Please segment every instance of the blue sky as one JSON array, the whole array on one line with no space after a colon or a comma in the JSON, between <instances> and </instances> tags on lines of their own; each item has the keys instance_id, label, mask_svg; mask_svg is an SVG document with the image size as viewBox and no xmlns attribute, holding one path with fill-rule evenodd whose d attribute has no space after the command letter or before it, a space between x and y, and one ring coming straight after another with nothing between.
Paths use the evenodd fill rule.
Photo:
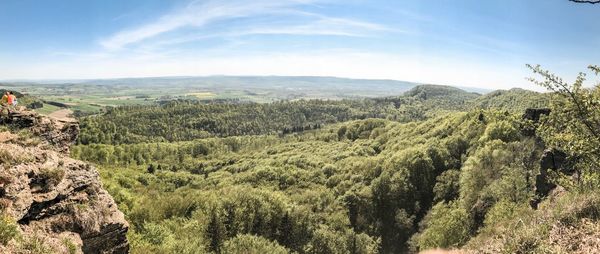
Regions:
<instances>
[{"instance_id":1,"label":"blue sky","mask_svg":"<svg viewBox=\"0 0 600 254\"><path fill-rule=\"evenodd\" d=\"M525 67L525 63L538 64L568 78L572 78L590 64L600 64L600 6L570 3L566 0L273 0L85 0L0 0L0 79L72 79L193 75L303 75L393 79L430 83L493 88L536 87L525 79L532 75Z\"/></svg>"}]
</instances>

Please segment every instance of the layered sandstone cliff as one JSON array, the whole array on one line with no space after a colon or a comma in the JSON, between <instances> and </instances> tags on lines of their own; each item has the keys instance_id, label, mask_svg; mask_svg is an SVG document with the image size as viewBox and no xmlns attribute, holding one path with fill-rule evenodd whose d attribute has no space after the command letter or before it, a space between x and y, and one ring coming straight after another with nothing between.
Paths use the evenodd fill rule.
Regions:
<instances>
[{"instance_id":1,"label":"layered sandstone cliff","mask_svg":"<svg viewBox=\"0 0 600 254\"><path fill-rule=\"evenodd\" d=\"M23 112L0 120L0 208L2 212L4 226L10 229L10 223L15 223L17 232L13 237L10 233L5 237L0 231L0 238L8 238L7 243L0 246L0 253L25 252L34 244L45 251L60 253L128 253L129 246L126 236L128 224L112 198L102 186L98 173L95 168L86 163L72 159L68 155L69 147L76 140L79 130L77 123L61 122L44 117L32 112Z\"/></svg>"}]
</instances>

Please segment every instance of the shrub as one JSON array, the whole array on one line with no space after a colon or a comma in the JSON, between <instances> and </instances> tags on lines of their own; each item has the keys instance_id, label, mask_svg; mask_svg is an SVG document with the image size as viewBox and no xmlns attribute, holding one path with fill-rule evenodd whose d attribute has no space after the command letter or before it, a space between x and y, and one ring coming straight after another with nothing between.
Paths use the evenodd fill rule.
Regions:
<instances>
[{"instance_id":1,"label":"shrub","mask_svg":"<svg viewBox=\"0 0 600 254\"><path fill-rule=\"evenodd\" d=\"M527 204L522 203L522 204L512 202L506 200L502 200L494 205L488 212L486 215L484 223L486 227L490 227L507 220L513 218L519 217L519 215L530 210Z\"/></svg>"},{"instance_id":2,"label":"shrub","mask_svg":"<svg viewBox=\"0 0 600 254\"><path fill-rule=\"evenodd\" d=\"M259 236L244 234L246 235L240 235L225 242L222 251L223 254L260 254L264 253L277 254L285 254L289 253L287 249L275 242L264 238Z\"/></svg>"},{"instance_id":3,"label":"shrub","mask_svg":"<svg viewBox=\"0 0 600 254\"><path fill-rule=\"evenodd\" d=\"M485 222L486 226L480 231L479 235L471 240L465 247L474 253L566 253L562 251L556 251L567 248L569 253L591 253L583 248L594 244L580 239L589 236L593 238L598 232L586 226L586 221L596 223L600 215L600 195L595 192L585 192L581 193L569 192L552 198L541 203L538 210L529 209L525 204L513 203L509 201L500 201L488 212ZM572 242L573 237L579 239Z\"/></svg>"},{"instance_id":4,"label":"shrub","mask_svg":"<svg viewBox=\"0 0 600 254\"><path fill-rule=\"evenodd\" d=\"M153 223L149 222L151 223L145 223L144 225L144 229L143 236L144 234L144 239L149 242L156 245L160 245L164 242L170 237L172 236L171 232L166 228L160 225Z\"/></svg>"},{"instance_id":5,"label":"shrub","mask_svg":"<svg viewBox=\"0 0 600 254\"><path fill-rule=\"evenodd\" d=\"M433 189L434 195L434 202L438 202L443 201L448 202L453 200L457 198L459 194L459 190L460 172L459 170L448 170L439 175L436 179L436 183Z\"/></svg>"},{"instance_id":6,"label":"shrub","mask_svg":"<svg viewBox=\"0 0 600 254\"><path fill-rule=\"evenodd\" d=\"M69 254L76 254L77 252L77 245L70 240L71 239L65 238L63 240L63 244L64 244Z\"/></svg>"},{"instance_id":7,"label":"shrub","mask_svg":"<svg viewBox=\"0 0 600 254\"><path fill-rule=\"evenodd\" d=\"M39 254L43 254L52 253L52 252L51 248L46 245L44 241L44 239L37 235L34 235L30 237L22 240L19 245L18 249L19 249L18 253Z\"/></svg>"},{"instance_id":8,"label":"shrub","mask_svg":"<svg viewBox=\"0 0 600 254\"><path fill-rule=\"evenodd\" d=\"M45 184L42 186L44 190L48 190L52 187L57 185L61 182L65 175L65 170L61 168L42 168L38 176L42 179L43 179Z\"/></svg>"},{"instance_id":9,"label":"shrub","mask_svg":"<svg viewBox=\"0 0 600 254\"><path fill-rule=\"evenodd\" d=\"M467 211L455 202L447 204L445 203L439 203L433 207L424 220L425 229L413 239L412 246L416 245L417 249L424 250L434 248L443 248L458 247L465 243L469 239L470 235L471 222Z\"/></svg>"},{"instance_id":10,"label":"shrub","mask_svg":"<svg viewBox=\"0 0 600 254\"><path fill-rule=\"evenodd\" d=\"M505 121L498 121L500 122L495 122L488 125L481 140L485 141L496 140L501 140L505 142L509 142L516 141L520 139L520 134L518 130L510 123Z\"/></svg>"},{"instance_id":11,"label":"shrub","mask_svg":"<svg viewBox=\"0 0 600 254\"><path fill-rule=\"evenodd\" d=\"M18 235L18 227L16 223L12 218L7 215L0 215L0 242L2 245L6 245L7 243Z\"/></svg>"},{"instance_id":12,"label":"shrub","mask_svg":"<svg viewBox=\"0 0 600 254\"><path fill-rule=\"evenodd\" d=\"M334 254L348 253L348 242L337 232L330 229L326 227L321 227L314 232L314 235L310 243L308 249L309 249L308 253L321 254L330 253Z\"/></svg>"},{"instance_id":13,"label":"shrub","mask_svg":"<svg viewBox=\"0 0 600 254\"><path fill-rule=\"evenodd\" d=\"M370 236L365 233L356 234L356 233L352 231L349 233L348 239L349 253L366 253L375 254L379 253L379 246L380 242L379 239L374 239Z\"/></svg>"},{"instance_id":14,"label":"shrub","mask_svg":"<svg viewBox=\"0 0 600 254\"><path fill-rule=\"evenodd\" d=\"M31 157L23 155L17 155L7 150L0 150L0 165L4 165L8 167L22 163L30 162L34 160Z\"/></svg>"}]
</instances>

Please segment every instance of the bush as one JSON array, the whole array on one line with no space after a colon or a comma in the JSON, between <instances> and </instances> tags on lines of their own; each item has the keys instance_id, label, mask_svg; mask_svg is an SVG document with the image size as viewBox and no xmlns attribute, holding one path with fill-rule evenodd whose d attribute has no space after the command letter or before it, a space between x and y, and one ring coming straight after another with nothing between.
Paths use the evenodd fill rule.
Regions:
<instances>
[{"instance_id":1,"label":"bush","mask_svg":"<svg viewBox=\"0 0 600 254\"><path fill-rule=\"evenodd\" d=\"M337 232L333 231L326 227L321 227L315 231L312 239L308 247L308 253L319 254L327 254L348 253L348 242Z\"/></svg>"},{"instance_id":2,"label":"bush","mask_svg":"<svg viewBox=\"0 0 600 254\"><path fill-rule=\"evenodd\" d=\"M65 175L65 170L61 168L42 168L38 176L43 180L45 184L42 186L44 190L48 190L52 187L56 186L57 185L61 182Z\"/></svg>"},{"instance_id":3,"label":"bush","mask_svg":"<svg viewBox=\"0 0 600 254\"><path fill-rule=\"evenodd\" d=\"M172 236L171 232L169 230L162 226L151 222L144 224L144 232L143 230L144 239L149 242L156 245L160 245L164 242L170 237Z\"/></svg>"},{"instance_id":4,"label":"bush","mask_svg":"<svg viewBox=\"0 0 600 254\"><path fill-rule=\"evenodd\" d=\"M433 189L434 195L434 202L438 202L443 201L448 202L453 200L457 198L459 194L459 190L460 172L459 170L448 170L439 175L436 179L436 183Z\"/></svg>"},{"instance_id":5,"label":"bush","mask_svg":"<svg viewBox=\"0 0 600 254\"><path fill-rule=\"evenodd\" d=\"M289 251L275 242L264 238L259 236L244 234L246 235L240 235L225 242L222 251L223 254L260 254L264 253L275 254L285 254L289 253Z\"/></svg>"},{"instance_id":6,"label":"bush","mask_svg":"<svg viewBox=\"0 0 600 254\"><path fill-rule=\"evenodd\" d=\"M374 239L370 236L365 233L357 234L352 231L349 233L348 239L349 253L364 253L375 254L379 253L379 246L380 242L379 239Z\"/></svg>"},{"instance_id":7,"label":"bush","mask_svg":"<svg viewBox=\"0 0 600 254\"><path fill-rule=\"evenodd\" d=\"M77 245L70 240L71 239L66 238L64 240L63 238L63 243L65 246L69 254L76 254L77 252Z\"/></svg>"},{"instance_id":8,"label":"bush","mask_svg":"<svg viewBox=\"0 0 600 254\"><path fill-rule=\"evenodd\" d=\"M40 236L36 235L32 235L32 236L26 239L24 239L20 242L19 249L18 253L39 254L43 254L52 253L52 252L51 248L46 245L44 241Z\"/></svg>"},{"instance_id":9,"label":"bush","mask_svg":"<svg viewBox=\"0 0 600 254\"><path fill-rule=\"evenodd\" d=\"M467 211L455 202L447 204L442 202L434 206L424 220L425 229L413 239L411 244L419 250L423 250L435 248L445 248L458 247L465 243L469 239L470 235L471 222Z\"/></svg>"},{"instance_id":10,"label":"bush","mask_svg":"<svg viewBox=\"0 0 600 254\"><path fill-rule=\"evenodd\" d=\"M0 215L0 244L5 245L19 234L18 227L16 223L12 218L7 215Z\"/></svg>"},{"instance_id":11,"label":"bush","mask_svg":"<svg viewBox=\"0 0 600 254\"><path fill-rule=\"evenodd\" d=\"M486 129L482 138L480 138L484 141L497 140L501 140L505 142L509 142L516 141L520 139L520 134L518 130L514 126L508 122L504 121L498 121L500 122L495 122L488 125Z\"/></svg>"},{"instance_id":12,"label":"bush","mask_svg":"<svg viewBox=\"0 0 600 254\"><path fill-rule=\"evenodd\" d=\"M9 151L5 150L0 150L0 165L4 165L6 167L10 167L17 164L29 162L33 161L34 160L30 157L23 155L17 155Z\"/></svg>"},{"instance_id":13,"label":"bush","mask_svg":"<svg viewBox=\"0 0 600 254\"><path fill-rule=\"evenodd\" d=\"M581 193L571 192L562 194L542 202L538 210L529 209L525 204L513 203L509 201L499 201L488 213L485 221L486 227L482 228L478 236L474 238L465 246L470 252L477 253L591 253L580 248L595 246L593 242L578 241L584 237L594 238L598 231L586 226L586 221L596 224L600 214L600 195L596 192L585 192ZM570 240L577 238L577 242ZM565 252L556 250L570 250Z\"/></svg>"},{"instance_id":14,"label":"bush","mask_svg":"<svg viewBox=\"0 0 600 254\"><path fill-rule=\"evenodd\" d=\"M490 209L486 215L484 223L486 227L492 227L497 224L510 219L515 218L519 215L530 210L527 204L523 203L521 204L512 202L510 201L504 200L497 203Z\"/></svg>"}]
</instances>

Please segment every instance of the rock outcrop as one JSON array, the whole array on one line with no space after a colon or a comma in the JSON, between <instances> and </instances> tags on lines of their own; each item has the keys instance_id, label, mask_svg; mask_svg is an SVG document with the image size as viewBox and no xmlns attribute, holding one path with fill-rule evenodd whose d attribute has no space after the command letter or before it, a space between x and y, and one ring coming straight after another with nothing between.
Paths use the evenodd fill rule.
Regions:
<instances>
[{"instance_id":1,"label":"rock outcrop","mask_svg":"<svg viewBox=\"0 0 600 254\"><path fill-rule=\"evenodd\" d=\"M550 175L553 173L560 173L565 175L574 176L577 172L574 171L572 165L570 165L568 157L564 152L555 148L546 148L540 156L539 165L539 173L535 177L535 185L534 187L535 197L529 201L532 208L537 209L538 204L545 198L549 196L558 186L550 180ZM525 136L534 137L538 145L543 149L545 145L541 138L535 134L542 116L551 114L551 110L547 108L527 108L521 119L528 121L533 124L523 126L522 132Z\"/></svg>"},{"instance_id":2,"label":"rock outcrop","mask_svg":"<svg viewBox=\"0 0 600 254\"><path fill-rule=\"evenodd\" d=\"M528 120L535 125L531 126L523 126L522 133L525 136L535 136L536 126L539 122L542 115L549 115L551 112L551 110L547 108L530 108L526 109L522 117L523 120Z\"/></svg>"},{"instance_id":3,"label":"rock outcrop","mask_svg":"<svg viewBox=\"0 0 600 254\"><path fill-rule=\"evenodd\" d=\"M32 112L24 112L13 115L4 121L11 131L0 132L0 207L4 214L14 219L18 225L22 239L34 238L40 240L48 248L58 253L128 253L129 246L126 236L128 224L112 198L103 188L97 170L88 164L69 158L68 153L70 145L74 143L80 130L76 123L61 122L40 116ZM0 253L18 252L20 247L18 241L14 239L4 246L0 246Z\"/></svg>"},{"instance_id":4,"label":"rock outcrop","mask_svg":"<svg viewBox=\"0 0 600 254\"><path fill-rule=\"evenodd\" d=\"M530 201L532 208L536 209L538 204L545 198L549 196L558 186L551 182L549 174L551 171L576 178L578 175L573 166L566 153L555 148L553 149L545 149L540 160L540 171L538 175L536 175L535 182L535 191L536 197Z\"/></svg>"},{"instance_id":5,"label":"rock outcrop","mask_svg":"<svg viewBox=\"0 0 600 254\"><path fill-rule=\"evenodd\" d=\"M523 120L524 119L530 120L534 122L538 122L540 119L542 115L549 115L551 112L552 111L548 108L527 108L523 116Z\"/></svg>"},{"instance_id":6,"label":"rock outcrop","mask_svg":"<svg viewBox=\"0 0 600 254\"><path fill-rule=\"evenodd\" d=\"M32 134L40 137L47 145L51 145L53 150L68 154L70 146L76 141L79 133L79 127L78 123L58 121L40 115L32 111L21 111L10 115L9 117L4 119L3 123L18 129L26 129Z\"/></svg>"}]
</instances>

